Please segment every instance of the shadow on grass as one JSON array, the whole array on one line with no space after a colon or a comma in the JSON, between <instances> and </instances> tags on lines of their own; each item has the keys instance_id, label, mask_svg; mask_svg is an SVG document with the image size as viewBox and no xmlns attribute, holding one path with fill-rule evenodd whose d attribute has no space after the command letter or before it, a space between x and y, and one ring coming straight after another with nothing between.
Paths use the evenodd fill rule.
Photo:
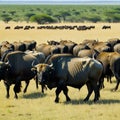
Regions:
<instances>
[{"instance_id":1,"label":"shadow on grass","mask_svg":"<svg viewBox=\"0 0 120 120\"><path fill-rule=\"evenodd\" d=\"M26 99L33 99L42 98L46 96L47 95L39 92L33 92L35 93L26 94L25 93L22 97Z\"/></svg>"},{"instance_id":2,"label":"shadow on grass","mask_svg":"<svg viewBox=\"0 0 120 120\"><path fill-rule=\"evenodd\" d=\"M79 104L86 104L90 105L95 104L102 104L100 105L105 104L113 104L120 103L120 100L116 99L118 100L114 99L115 100L111 99L108 99L100 100L96 102L93 102L93 100L88 100L90 101L85 102L81 99L79 100L72 100L69 102L64 102L64 104L78 105Z\"/></svg>"}]
</instances>

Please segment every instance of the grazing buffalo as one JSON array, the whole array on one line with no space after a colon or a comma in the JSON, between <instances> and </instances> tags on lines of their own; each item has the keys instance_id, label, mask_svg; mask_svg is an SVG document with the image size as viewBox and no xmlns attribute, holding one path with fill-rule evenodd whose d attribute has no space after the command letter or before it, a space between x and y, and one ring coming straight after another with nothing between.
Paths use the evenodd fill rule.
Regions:
<instances>
[{"instance_id":1,"label":"grazing buffalo","mask_svg":"<svg viewBox=\"0 0 120 120\"><path fill-rule=\"evenodd\" d=\"M33 56L36 57L39 63L44 63L45 59L45 57L44 53L36 51L32 51L29 50L25 51L25 53Z\"/></svg>"},{"instance_id":2,"label":"grazing buffalo","mask_svg":"<svg viewBox=\"0 0 120 120\"><path fill-rule=\"evenodd\" d=\"M88 46L81 43L81 44L76 45L73 49L73 54L74 56L78 56L79 51L86 49L90 49L89 48Z\"/></svg>"},{"instance_id":3,"label":"grazing buffalo","mask_svg":"<svg viewBox=\"0 0 120 120\"><path fill-rule=\"evenodd\" d=\"M14 42L12 43L14 46L14 50L17 51L26 51L26 45L22 42Z\"/></svg>"},{"instance_id":4,"label":"grazing buffalo","mask_svg":"<svg viewBox=\"0 0 120 120\"><path fill-rule=\"evenodd\" d=\"M69 40L61 40L60 43L62 45L64 45L68 47L68 53L74 54L73 53L73 48L78 44Z\"/></svg>"},{"instance_id":5,"label":"grazing buffalo","mask_svg":"<svg viewBox=\"0 0 120 120\"><path fill-rule=\"evenodd\" d=\"M120 53L120 43L116 44L113 48L114 51Z\"/></svg>"},{"instance_id":6,"label":"grazing buffalo","mask_svg":"<svg viewBox=\"0 0 120 120\"><path fill-rule=\"evenodd\" d=\"M91 50L87 49L83 49L85 50L80 50L78 53L78 57L83 58L84 57L88 57L92 58L94 53L95 53L95 51L90 49Z\"/></svg>"},{"instance_id":7,"label":"grazing buffalo","mask_svg":"<svg viewBox=\"0 0 120 120\"><path fill-rule=\"evenodd\" d=\"M4 44L2 44L0 48L0 59L2 59L5 53L6 55L6 52L13 51L14 51L14 46L12 44L8 43Z\"/></svg>"},{"instance_id":8,"label":"grazing buffalo","mask_svg":"<svg viewBox=\"0 0 120 120\"><path fill-rule=\"evenodd\" d=\"M109 46L109 43L103 42L97 42L93 47L93 49L98 51L101 52L110 52L111 50L111 46Z\"/></svg>"},{"instance_id":9,"label":"grazing buffalo","mask_svg":"<svg viewBox=\"0 0 120 120\"><path fill-rule=\"evenodd\" d=\"M26 50L34 50L36 48L36 44L37 44L35 40L29 40L31 41L25 40L27 41L24 41L25 46L26 44Z\"/></svg>"},{"instance_id":10,"label":"grazing buffalo","mask_svg":"<svg viewBox=\"0 0 120 120\"><path fill-rule=\"evenodd\" d=\"M112 89L116 91L118 88L120 81L120 65L119 67L120 63L120 54L116 52L102 52L100 53L98 54L100 55L97 55L96 59L102 63L104 67L103 76L104 78L107 74L107 76L113 76L114 75L117 81L117 83L114 89Z\"/></svg>"},{"instance_id":11,"label":"grazing buffalo","mask_svg":"<svg viewBox=\"0 0 120 120\"><path fill-rule=\"evenodd\" d=\"M24 90L24 92L26 92L29 82L34 76L35 78L35 74L32 70L31 72L31 68L32 66L33 60L35 65L39 63L36 57L33 56L25 53L24 52L16 51L15 52L11 52L7 54L4 60L4 62L0 62L0 79L4 80L4 83L6 87L7 93L6 97L9 98L10 95L9 94L10 85L15 84L14 87L15 98L18 98L17 93L21 92L20 91L21 83L21 81L25 81L26 82L26 86ZM7 63L5 62L8 61Z\"/></svg>"},{"instance_id":12,"label":"grazing buffalo","mask_svg":"<svg viewBox=\"0 0 120 120\"><path fill-rule=\"evenodd\" d=\"M90 100L88 99L94 90L95 94L94 101L100 100L99 99L99 95L100 97L98 86L97 84L99 80L103 70L103 68L102 64L94 59L88 58L80 58L74 57L70 55L63 55L58 56L55 55L51 56L50 61L48 59L48 63L52 63L50 65L48 64L39 64L33 67L32 70L35 71L36 74L37 72L38 78L41 84L45 84L47 85L49 89L55 88L57 87L56 91L56 95L55 102L59 102L59 95L62 90L66 97L66 101L70 101L70 99L68 95L68 90L67 86L69 86L74 87L79 89L84 85L86 84L88 89L88 94L86 98L85 97L84 101Z\"/></svg>"},{"instance_id":13,"label":"grazing buffalo","mask_svg":"<svg viewBox=\"0 0 120 120\"><path fill-rule=\"evenodd\" d=\"M46 57L52 54L59 53L60 53L60 51L59 47L58 47L55 45L41 44L40 44L36 46L36 51L41 52L43 52L45 56Z\"/></svg>"}]
</instances>

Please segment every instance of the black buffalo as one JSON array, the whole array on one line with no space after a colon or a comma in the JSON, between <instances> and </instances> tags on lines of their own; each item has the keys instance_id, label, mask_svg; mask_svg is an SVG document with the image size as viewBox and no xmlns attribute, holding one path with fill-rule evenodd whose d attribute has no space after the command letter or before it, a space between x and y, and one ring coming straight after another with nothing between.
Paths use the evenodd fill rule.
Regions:
<instances>
[{"instance_id":1,"label":"black buffalo","mask_svg":"<svg viewBox=\"0 0 120 120\"><path fill-rule=\"evenodd\" d=\"M34 76L35 78L35 74L32 70L31 72L32 63L34 62L35 65L39 63L36 57L33 56L25 53L24 52L16 51L15 52L11 52L7 54L4 60L6 62L1 61L0 64L0 79L4 80L4 83L6 87L7 93L6 97L9 98L10 95L9 94L10 85L15 84L14 87L15 98L18 98L17 93L21 92L20 91L21 83L21 81L25 81L26 82L26 86L24 90L24 92L26 92L29 82Z\"/></svg>"},{"instance_id":2,"label":"black buffalo","mask_svg":"<svg viewBox=\"0 0 120 120\"><path fill-rule=\"evenodd\" d=\"M51 89L57 87L56 92L56 97L55 102L59 102L59 95L62 90L66 97L66 101L70 101L70 99L68 95L68 90L67 86L70 86L81 89L80 88L85 84L87 85L88 90L88 94L86 98L83 100L87 101L94 90L95 94L94 102L95 100L96 102L99 98L99 91L98 86L97 84L99 80L103 70L103 68L102 64L94 59L90 58L76 58L70 55L57 55L53 55L51 60L51 57L49 62L49 60L48 59L48 64L50 61L51 65L45 64L39 64L35 66L35 67L31 69L36 72L40 82L41 80L41 84L46 84L50 90Z\"/></svg>"}]
</instances>

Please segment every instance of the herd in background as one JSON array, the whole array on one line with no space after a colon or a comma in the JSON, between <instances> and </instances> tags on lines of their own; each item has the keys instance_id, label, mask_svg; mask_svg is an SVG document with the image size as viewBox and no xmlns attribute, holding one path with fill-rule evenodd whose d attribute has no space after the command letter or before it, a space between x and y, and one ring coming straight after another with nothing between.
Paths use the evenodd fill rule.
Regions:
<instances>
[{"instance_id":1,"label":"herd in background","mask_svg":"<svg viewBox=\"0 0 120 120\"><path fill-rule=\"evenodd\" d=\"M95 29L95 26L93 25L88 26L84 25L78 26L80 25L73 25L75 26L69 25L64 25L58 26L48 25L34 26L27 25L25 26L20 26L18 25L13 28L10 27L12 26L7 26L6 25L5 30L15 29L13 30L28 30L35 29L39 30L43 29L54 30L76 30L80 31L81 29L81 31ZM109 25L104 25L100 28L103 29L111 29L111 26Z\"/></svg>"},{"instance_id":2,"label":"herd in background","mask_svg":"<svg viewBox=\"0 0 120 120\"><path fill-rule=\"evenodd\" d=\"M1 58L0 65L0 80L3 80L6 88L7 93L6 97L9 98L9 92L10 86L11 84L15 84L14 88L13 89L15 94L15 98L18 98L17 93L21 92L20 91L21 85L21 81L25 81L26 85L24 91L25 93L27 90L27 88L31 79L34 78L36 81L36 86L38 89L38 81L37 77L39 77L35 71L31 71L31 68L40 63L48 63L45 61L48 61L52 55L56 54L62 56L71 55L74 57L84 58L88 57L94 59L95 59L100 62L103 66L103 70L101 75L99 87L102 88L104 87L104 78L106 77L108 81L112 82L111 79L114 76L116 79L116 86L112 90L116 91L118 88L120 81L120 39L118 38L114 38L108 40L104 42L96 40L85 40L79 44L74 42L70 40L63 40L59 41L55 40L50 40L45 43L38 44L35 40L19 42L18 41L11 43L7 41L3 41L0 45L0 60ZM45 84L42 84L42 92L44 92L44 88L46 88ZM67 100L69 101L68 96L67 96ZM58 98L56 98L57 100L56 101L58 102ZM65 91L65 95L68 95L66 93ZM68 92L67 88L64 90L67 90Z\"/></svg>"}]
</instances>

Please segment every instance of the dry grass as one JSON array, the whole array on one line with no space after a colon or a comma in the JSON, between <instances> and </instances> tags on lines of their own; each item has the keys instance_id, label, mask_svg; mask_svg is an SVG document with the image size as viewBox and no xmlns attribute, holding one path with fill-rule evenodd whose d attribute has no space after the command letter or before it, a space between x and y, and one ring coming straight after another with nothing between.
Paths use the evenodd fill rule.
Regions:
<instances>
[{"instance_id":1,"label":"dry grass","mask_svg":"<svg viewBox=\"0 0 120 120\"><path fill-rule=\"evenodd\" d=\"M105 89L101 90L101 97L99 102L95 104L92 102L93 96L93 94L91 97L89 102L85 103L82 101L86 95L86 87L84 86L80 91L76 89L72 88L69 88L69 96L71 97L72 101L67 103L65 102L65 98L62 92L60 95L60 103L56 104L54 103L55 95L55 89L45 91L45 94L41 94L40 89L40 87L37 91L35 87L35 82L32 80L30 83L30 85L26 94L20 93L19 95L19 99L17 100L14 99L13 88L13 86L11 86L10 97L10 99L6 99L5 96L6 92L4 87L3 82L0 82L0 120L54 120L91 120L119 120L120 116L119 112L120 98L120 89L116 92L112 92L109 90L115 86L115 82L111 84L107 82L105 82ZM110 24L112 28L111 30L102 30L101 28L104 24L108 25L104 23L91 24L87 23L84 25L94 25L97 27L93 30L89 31L84 31L70 30L72 31L66 30L31 30L27 31L21 30L4 30L4 27L10 25L12 28L17 25L28 25L25 23L13 23L5 24L1 22L0 23L0 42L7 40L11 42L22 40L20 41L29 40L35 40L39 43L42 43L47 41L48 40L58 40L65 39L74 41L78 43L85 39L98 39L102 41L104 41L110 38L120 38L120 32L119 34L120 28L120 23ZM78 25L82 25L84 24L77 23L77 26ZM38 25L36 24L32 24L36 26ZM72 25L76 25L76 24L70 24ZM23 86L24 88L24 82L23 84L22 82Z\"/></svg>"},{"instance_id":2,"label":"dry grass","mask_svg":"<svg viewBox=\"0 0 120 120\"><path fill-rule=\"evenodd\" d=\"M5 96L5 90L4 86L2 82L0 84L0 119L3 120L9 119L12 120L29 120L27 119L36 120L80 120L78 119L85 120L91 120L89 119L96 120L119 120L120 116L119 111L120 97L119 90L116 92L111 92L110 89L114 87L115 83L109 84L111 83L105 82L105 89L101 90L101 96L100 101L96 104L92 102L94 94L92 94L92 95L89 102L85 103L82 101L86 95L86 86L85 86L80 90L69 87L69 97L70 95L72 101L67 103L65 101L65 97L62 92L60 95L60 103L56 104L55 102L54 104L55 94L55 89L45 91L45 95L40 92L40 87L39 90L36 90L34 81L31 81L31 83L26 94L21 93L19 94L19 98L20 99L16 100L13 98L14 96L12 88L13 86L11 87L10 96L11 94L10 99L6 99ZM22 82L23 86L24 88L24 82L23 84Z\"/></svg>"},{"instance_id":3,"label":"dry grass","mask_svg":"<svg viewBox=\"0 0 120 120\"><path fill-rule=\"evenodd\" d=\"M105 41L111 38L120 38L120 33L119 35L120 27L120 23L69 23L53 24L54 25L87 25L87 26L91 25L95 25L96 28L92 30L83 31L71 30L39 30L35 29L31 30L14 30L13 28L18 25L24 25L22 26L29 25L34 25L35 27L40 26L34 23L24 23L26 22L18 23L11 22L7 24L0 22L0 42L4 41L6 40L11 42L16 41L32 40L36 40L39 43L44 43L48 40L57 40L59 41L63 39L64 40L71 40L75 42L79 43L85 39L96 39L101 41ZM111 25L112 28L111 29L103 30L101 29L103 25ZM4 30L5 26L11 26L11 30Z\"/></svg>"}]
</instances>

